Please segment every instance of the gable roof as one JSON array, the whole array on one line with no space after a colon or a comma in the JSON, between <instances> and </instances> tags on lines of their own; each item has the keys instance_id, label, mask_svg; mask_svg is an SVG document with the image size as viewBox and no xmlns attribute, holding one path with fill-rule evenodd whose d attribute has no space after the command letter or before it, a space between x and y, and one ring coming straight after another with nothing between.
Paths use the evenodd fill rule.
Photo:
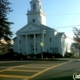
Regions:
<instances>
[{"instance_id":1,"label":"gable roof","mask_svg":"<svg viewBox=\"0 0 80 80\"><path fill-rule=\"evenodd\" d=\"M66 38L66 34L65 36L64 32L60 32L55 36L58 37L62 37L64 34L65 39Z\"/></svg>"},{"instance_id":2,"label":"gable roof","mask_svg":"<svg viewBox=\"0 0 80 80\"><path fill-rule=\"evenodd\" d=\"M42 24L43 28L48 30L52 30L57 31L55 29L51 28L48 26Z\"/></svg>"},{"instance_id":3,"label":"gable roof","mask_svg":"<svg viewBox=\"0 0 80 80\"><path fill-rule=\"evenodd\" d=\"M36 29L40 28L46 30L51 30L56 31L54 29L49 27L42 24L40 26L33 23L30 23L26 25L17 31L16 34L22 31L22 30L29 31L25 29L31 25L36 27Z\"/></svg>"}]
</instances>

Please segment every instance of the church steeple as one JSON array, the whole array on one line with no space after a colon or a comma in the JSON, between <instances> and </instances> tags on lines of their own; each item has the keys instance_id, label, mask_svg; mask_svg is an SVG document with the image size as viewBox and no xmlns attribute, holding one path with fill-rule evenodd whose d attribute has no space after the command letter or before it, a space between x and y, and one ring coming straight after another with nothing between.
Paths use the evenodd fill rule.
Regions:
<instances>
[{"instance_id":1,"label":"church steeple","mask_svg":"<svg viewBox=\"0 0 80 80\"><path fill-rule=\"evenodd\" d=\"M46 15L44 11L42 9L42 4L40 0L31 0L30 3L30 10L28 10L27 15L28 19L28 23L33 23L38 24L36 25L42 24L46 25ZM39 20L36 19L40 18L39 19Z\"/></svg>"},{"instance_id":2,"label":"church steeple","mask_svg":"<svg viewBox=\"0 0 80 80\"><path fill-rule=\"evenodd\" d=\"M31 10L41 10L42 8L42 4L40 0L33 0L30 2L31 8Z\"/></svg>"}]
</instances>

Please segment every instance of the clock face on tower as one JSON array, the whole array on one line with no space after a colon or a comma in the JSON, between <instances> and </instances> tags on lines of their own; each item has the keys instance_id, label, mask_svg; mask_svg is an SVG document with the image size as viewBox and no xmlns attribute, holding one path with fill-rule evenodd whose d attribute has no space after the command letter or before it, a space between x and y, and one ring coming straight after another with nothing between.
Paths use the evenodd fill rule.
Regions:
<instances>
[{"instance_id":1,"label":"clock face on tower","mask_svg":"<svg viewBox=\"0 0 80 80\"><path fill-rule=\"evenodd\" d=\"M35 22L37 20L33 19L32 22Z\"/></svg>"}]
</instances>

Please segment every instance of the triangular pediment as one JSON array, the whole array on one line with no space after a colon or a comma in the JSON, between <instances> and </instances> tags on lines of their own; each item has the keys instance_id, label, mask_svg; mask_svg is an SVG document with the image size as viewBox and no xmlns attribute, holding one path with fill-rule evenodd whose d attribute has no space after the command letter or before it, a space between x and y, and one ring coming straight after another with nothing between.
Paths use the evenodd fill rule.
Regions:
<instances>
[{"instance_id":1,"label":"triangular pediment","mask_svg":"<svg viewBox=\"0 0 80 80\"><path fill-rule=\"evenodd\" d=\"M50 31L55 31L55 30L49 27L44 25L39 25L41 26L31 23L29 24L28 24L23 27L19 30L18 30L16 34L22 33L26 33L29 32L27 33L33 32L37 32L35 31L40 32L40 30L43 31L43 30Z\"/></svg>"},{"instance_id":2,"label":"triangular pediment","mask_svg":"<svg viewBox=\"0 0 80 80\"><path fill-rule=\"evenodd\" d=\"M36 31L40 30L40 26L38 26L34 24L27 24L29 25L25 25L24 27L17 31L17 33L26 32Z\"/></svg>"}]
</instances>

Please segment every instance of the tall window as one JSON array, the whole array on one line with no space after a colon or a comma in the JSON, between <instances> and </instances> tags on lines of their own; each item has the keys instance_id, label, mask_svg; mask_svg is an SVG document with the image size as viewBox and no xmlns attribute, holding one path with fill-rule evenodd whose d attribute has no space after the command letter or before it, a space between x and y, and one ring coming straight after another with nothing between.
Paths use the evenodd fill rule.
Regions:
<instances>
[{"instance_id":1,"label":"tall window","mask_svg":"<svg viewBox=\"0 0 80 80\"><path fill-rule=\"evenodd\" d=\"M36 38L38 36L36 33Z\"/></svg>"},{"instance_id":2,"label":"tall window","mask_svg":"<svg viewBox=\"0 0 80 80\"><path fill-rule=\"evenodd\" d=\"M20 47L20 51L21 53L21 49Z\"/></svg>"},{"instance_id":3,"label":"tall window","mask_svg":"<svg viewBox=\"0 0 80 80\"><path fill-rule=\"evenodd\" d=\"M40 4L40 8L41 10L41 6Z\"/></svg>"},{"instance_id":4,"label":"tall window","mask_svg":"<svg viewBox=\"0 0 80 80\"><path fill-rule=\"evenodd\" d=\"M34 2L33 7L33 9L36 9L36 4Z\"/></svg>"},{"instance_id":5,"label":"tall window","mask_svg":"<svg viewBox=\"0 0 80 80\"><path fill-rule=\"evenodd\" d=\"M52 50L52 47L50 47L50 50Z\"/></svg>"},{"instance_id":6,"label":"tall window","mask_svg":"<svg viewBox=\"0 0 80 80\"><path fill-rule=\"evenodd\" d=\"M51 39L50 37L50 41L51 43Z\"/></svg>"},{"instance_id":7,"label":"tall window","mask_svg":"<svg viewBox=\"0 0 80 80\"><path fill-rule=\"evenodd\" d=\"M20 45L21 44L21 40L19 40Z\"/></svg>"}]
</instances>

